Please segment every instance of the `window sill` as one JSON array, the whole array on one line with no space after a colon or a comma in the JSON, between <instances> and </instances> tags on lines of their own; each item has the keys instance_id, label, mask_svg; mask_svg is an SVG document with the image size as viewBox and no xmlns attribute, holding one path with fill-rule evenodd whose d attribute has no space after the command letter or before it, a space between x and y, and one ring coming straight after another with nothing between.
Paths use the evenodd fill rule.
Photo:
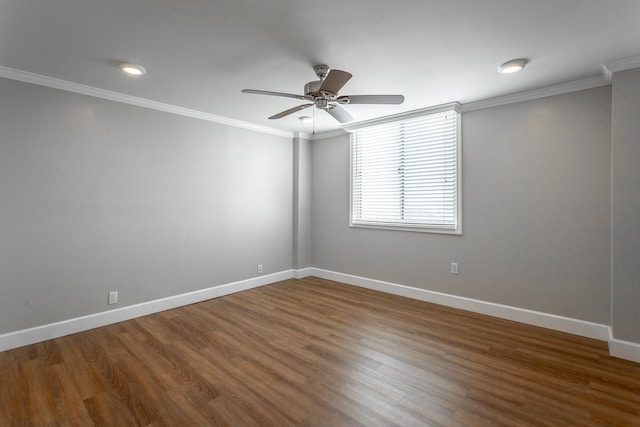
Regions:
<instances>
[{"instance_id":1,"label":"window sill","mask_svg":"<svg viewBox=\"0 0 640 427\"><path fill-rule=\"evenodd\" d=\"M353 228L376 229L384 230L397 231L412 232L427 233L440 234L455 235L462 236L462 229L460 225L455 229L432 228L423 226L417 226L393 224L384 224L362 223L350 223L348 227Z\"/></svg>"}]
</instances>

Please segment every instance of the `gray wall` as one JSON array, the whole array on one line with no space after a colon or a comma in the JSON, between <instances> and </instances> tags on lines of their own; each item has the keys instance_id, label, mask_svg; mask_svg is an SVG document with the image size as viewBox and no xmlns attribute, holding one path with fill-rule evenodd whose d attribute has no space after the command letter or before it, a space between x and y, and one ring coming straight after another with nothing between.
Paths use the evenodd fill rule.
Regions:
<instances>
[{"instance_id":1,"label":"gray wall","mask_svg":"<svg viewBox=\"0 0 640 427\"><path fill-rule=\"evenodd\" d=\"M264 264L265 274L296 268L314 267L612 325L615 338L640 342L640 283L639 174L636 161L640 156L640 130L636 114L640 107L640 69L615 74L613 87L588 90L463 114L463 236L349 228L349 137L309 140L273 136L4 79L0 83L0 334L254 277L257 263ZM120 291L120 304L107 307L106 297L109 290ZM459 262L460 275L449 274L449 262Z\"/></svg>"},{"instance_id":2,"label":"gray wall","mask_svg":"<svg viewBox=\"0 0 640 427\"><path fill-rule=\"evenodd\" d=\"M609 324L610 272L610 171L611 87L603 87L542 99L464 113L462 119L463 153L462 236L349 228L349 137L313 141L312 262L314 267L431 290L601 323ZM450 262L459 262L460 274L450 275Z\"/></svg>"},{"instance_id":3,"label":"gray wall","mask_svg":"<svg viewBox=\"0 0 640 427\"><path fill-rule=\"evenodd\" d=\"M302 269L311 267L311 220L312 216L311 205L312 195L311 150L311 142L308 140L296 135L293 142L294 146L293 167L294 172L293 217L293 269Z\"/></svg>"},{"instance_id":4,"label":"gray wall","mask_svg":"<svg viewBox=\"0 0 640 427\"><path fill-rule=\"evenodd\" d=\"M640 343L640 68L613 74L612 108L613 112L612 131L612 245L613 249L612 284L612 317L613 335L617 339Z\"/></svg>"},{"instance_id":5,"label":"gray wall","mask_svg":"<svg viewBox=\"0 0 640 427\"><path fill-rule=\"evenodd\" d=\"M0 334L254 277L258 263L264 264L265 274L292 268L292 139L268 135L0 78L0 292ZM119 290L119 305L107 306L107 291Z\"/></svg>"}]
</instances>

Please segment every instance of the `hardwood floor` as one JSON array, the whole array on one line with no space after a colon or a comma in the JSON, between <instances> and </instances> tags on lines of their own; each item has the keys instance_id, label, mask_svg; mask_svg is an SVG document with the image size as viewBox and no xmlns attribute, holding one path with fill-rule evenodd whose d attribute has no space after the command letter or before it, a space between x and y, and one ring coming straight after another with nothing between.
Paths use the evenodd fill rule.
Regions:
<instances>
[{"instance_id":1,"label":"hardwood floor","mask_svg":"<svg viewBox=\"0 0 640 427\"><path fill-rule=\"evenodd\" d=\"M53 340L0 353L0 426L108 425L183 426L473 426L640 426L640 365L608 356L606 343L314 278L283 282Z\"/></svg>"}]
</instances>

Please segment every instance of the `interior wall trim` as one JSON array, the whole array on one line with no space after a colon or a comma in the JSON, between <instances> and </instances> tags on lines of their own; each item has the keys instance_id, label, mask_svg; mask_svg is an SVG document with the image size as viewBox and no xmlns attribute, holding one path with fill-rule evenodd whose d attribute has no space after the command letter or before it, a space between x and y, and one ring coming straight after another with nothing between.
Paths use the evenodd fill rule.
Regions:
<instances>
[{"instance_id":1,"label":"interior wall trim","mask_svg":"<svg viewBox=\"0 0 640 427\"><path fill-rule=\"evenodd\" d=\"M552 314L499 304L478 300L392 283L315 268L309 268L297 272L299 278L313 276L401 296L486 315L585 337L607 342L610 355L616 357L640 363L640 344L613 338L610 326Z\"/></svg>"},{"instance_id":2,"label":"interior wall trim","mask_svg":"<svg viewBox=\"0 0 640 427\"><path fill-rule=\"evenodd\" d=\"M311 134L299 132L300 137L303 139L310 140L312 141L326 139L338 136L344 136L350 134L342 128L334 130L322 132Z\"/></svg>"},{"instance_id":3,"label":"interior wall trim","mask_svg":"<svg viewBox=\"0 0 640 427\"><path fill-rule=\"evenodd\" d=\"M623 71L640 67L640 55L635 55L628 57L622 58L604 63L603 65L603 69L606 69L609 73L613 73Z\"/></svg>"},{"instance_id":4,"label":"interior wall trim","mask_svg":"<svg viewBox=\"0 0 640 427\"><path fill-rule=\"evenodd\" d=\"M609 355L639 363L640 363L640 344L612 338L611 326L562 316L458 296L372 279L315 268L310 268L305 272L306 276L313 276L401 296L482 314L585 337L607 342L609 347Z\"/></svg>"},{"instance_id":5,"label":"interior wall trim","mask_svg":"<svg viewBox=\"0 0 640 427\"><path fill-rule=\"evenodd\" d=\"M446 306L559 331L608 342L610 355L640 363L640 344L612 338L610 326L561 316L478 300L387 282L310 267L297 270L288 270L160 299L27 329L0 335L0 352L48 340L171 309L215 298L293 278L302 278L312 276Z\"/></svg>"},{"instance_id":6,"label":"interior wall trim","mask_svg":"<svg viewBox=\"0 0 640 427\"><path fill-rule=\"evenodd\" d=\"M552 86L495 97L471 102L460 105L459 109L461 113L501 106L553 96L610 85L612 76L611 72L603 64L603 75L564 83ZM314 140L318 140L348 134L347 129L360 125L366 122L358 123L355 122L342 127L342 130L320 133L313 135L309 135L307 139ZM383 120L391 118L387 116L375 120ZM415 110L418 115L421 110ZM408 114L413 112L401 113Z\"/></svg>"},{"instance_id":7,"label":"interior wall trim","mask_svg":"<svg viewBox=\"0 0 640 427\"><path fill-rule=\"evenodd\" d=\"M640 344L622 340L619 340L614 338L614 339L609 340L609 351L611 355L620 358L640 363Z\"/></svg>"},{"instance_id":8,"label":"interior wall trim","mask_svg":"<svg viewBox=\"0 0 640 427\"><path fill-rule=\"evenodd\" d=\"M314 275L313 272L314 274L315 269L311 267L306 268L297 270L294 270L293 274L293 278L300 279Z\"/></svg>"},{"instance_id":9,"label":"interior wall trim","mask_svg":"<svg viewBox=\"0 0 640 427\"><path fill-rule=\"evenodd\" d=\"M0 351L4 351L80 332L139 317L219 297L293 278L293 270L286 270L280 272L256 277L196 291L146 302L58 322L0 335Z\"/></svg>"},{"instance_id":10,"label":"interior wall trim","mask_svg":"<svg viewBox=\"0 0 640 427\"><path fill-rule=\"evenodd\" d=\"M462 113L489 108L538 99L572 92L610 85L612 80L605 75L573 81L543 88L506 95L468 103L460 105Z\"/></svg>"},{"instance_id":11,"label":"interior wall trim","mask_svg":"<svg viewBox=\"0 0 640 427\"><path fill-rule=\"evenodd\" d=\"M25 71L2 66L0 66L0 77L99 98L197 119L283 137L294 138L294 133L241 121L199 111L107 90ZM565 83L553 86L476 101L461 105L461 112L466 112L505 105L603 86L611 85L611 72L634 68L640 66L640 55L606 63L602 65L603 75ZM348 134L343 128L332 131L322 132L312 135L300 132L299 136L309 140L319 140Z\"/></svg>"},{"instance_id":12,"label":"interior wall trim","mask_svg":"<svg viewBox=\"0 0 640 427\"><path fill-rule=\"evenodd\" d=\"M111 91L77 83L7 67L0 66L0 77L61 90L140 107L226 125L278 136L293 138L293 133L250 123L173 105Z\"/></svg>"},{"instance_id":13,"label":"interior wall trim","mask_svg":"<svg viewBox=\"0 0 640 427\"><path fill-rule=\"evenodd\" d=\"M463 297L398 284L316 268L312 268L309 274L321 278L380 291L449 307L461 309L477 313L528 324L608 342L611 338L609 325L605 325L547 313L510 306Z\"/></svg>"}]
</instances>

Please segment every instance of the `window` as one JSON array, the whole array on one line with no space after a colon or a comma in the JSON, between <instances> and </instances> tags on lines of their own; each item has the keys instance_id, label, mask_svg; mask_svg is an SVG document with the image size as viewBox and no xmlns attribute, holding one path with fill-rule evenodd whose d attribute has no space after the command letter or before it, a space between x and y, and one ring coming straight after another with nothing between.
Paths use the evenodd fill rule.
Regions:
<instances>
[{"instance_id":1,"label":"window","mask_svg":"<svg viewBox=\"0 0 640 427\"><path fill-rule=\"evenodd\" d=\"M351 226L382 228L461 234L460 213L460 153L459 128L460 116L457 103L400 116L393 120L387 119L364 122L347 129L351 131Z\"/></svg>"}]
</instances>

